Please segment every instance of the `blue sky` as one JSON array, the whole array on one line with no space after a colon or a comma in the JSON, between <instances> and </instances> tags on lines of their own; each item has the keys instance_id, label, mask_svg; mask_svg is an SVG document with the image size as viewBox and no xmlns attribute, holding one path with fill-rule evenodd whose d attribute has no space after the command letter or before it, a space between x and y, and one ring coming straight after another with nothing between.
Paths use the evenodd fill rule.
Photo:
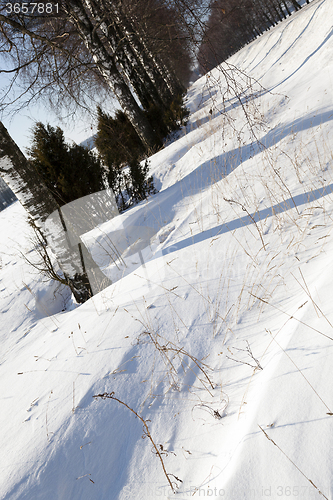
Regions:
<instances>
[{"instance_id":1,"label":"blue sky","mask_svg":"<svg viewBox=\"0 0 333 500\"><path fill-rule=\"evenodd\" d=\"M41 102L36 101L18 112L14 113L7 109L0 117L0 119L13 139L18 145L24 154L31 143L31 130L35 123L39 121L45 124L48 123L53 126L59 126L64 132L66 140L69 142L73 141L79 143L90 137L96 133L96 121L92 113L91 115L86 112L78 112L75 120L71 118L67 120L61 120L57 114L49 109ZM116 107L119 107L116 101L111 98L108 102L104 99L101 104L104 110L111 114L113 113ZM9 81L4 75L0 75L0 93L4 93ZM92 101L91 109L93 113L96 108L96 101ZM14 86L12 95L15 95L16 88Z\"/></svg>"}]
</instances>

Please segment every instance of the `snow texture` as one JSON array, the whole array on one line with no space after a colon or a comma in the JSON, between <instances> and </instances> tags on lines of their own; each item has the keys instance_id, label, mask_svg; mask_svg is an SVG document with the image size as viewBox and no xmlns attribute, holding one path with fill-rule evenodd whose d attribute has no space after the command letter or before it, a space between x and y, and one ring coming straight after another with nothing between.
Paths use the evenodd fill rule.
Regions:
<instances>
[{"instance_id":1,"label":"snow texture","mask_svg":"<svg viewBox=\"0 0 333 500\"><path fill-rule=\"evenodd\" d=\"M0 213L0 328L1 460L0 497L5 500L145 500L152 498L254 500L265 498L333 499L332 448L333 403L332 384L333 340L332 283L333 159L333 52L332 5L330 0L315 0L233 56L228 62L244 72L234 74L243 91L242 100L226 94L223 74L220 67L195 82L188 91L189 123L178 139L150 158L151 168L159 193L82 236L93 257L114 283L79 308L64 294L53 299L54 284L41 281L22 256L34 256L34 245L29 241L27 217L18 201ZM94 396L111 392L146 421L177 494L173 493L151 442L145 437L142 423L123 403ZM255 136L248 129L244 109L256 118ZM251 87L246 74L256 79Z\"/></svg>"}]
</instances>

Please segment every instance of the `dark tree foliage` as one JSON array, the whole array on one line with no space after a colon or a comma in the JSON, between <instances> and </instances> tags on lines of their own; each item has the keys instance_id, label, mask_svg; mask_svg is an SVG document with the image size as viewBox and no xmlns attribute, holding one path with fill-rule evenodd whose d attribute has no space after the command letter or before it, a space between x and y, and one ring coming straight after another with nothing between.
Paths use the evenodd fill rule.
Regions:
<instances>
[{"instance_id":1,"label":"dark tree foliage","mask_svg":"<svg viewBox=\"0 0 333 500\"><path fill-rule=\"evenodd\" d=\"M246 42L251 40L254 36L253 26L249 21L252 5L252 0L241 0L237 1L231 0L215 0L211 6L211 14L207 26L206 39L200 48L198 58L201 70L205 72L213 68L219 63L223 61L243 46Z\"/></svg>"},{"instance_id":2,"label":"dark tree foliage","mask_svg":"<svg viewBox=\"0 0 333 500\"><path fill-rule=\"evenodd\" d=\"M156 146L162 145L164 139L170 134L179 130L182 126L186 125L189 114L189 112L184 102L184 95L179 94L173 99L168 107L162 110L157 106L151 106L145 113L153 129L157 139Z\"/></svg>"},{"instance_id":3,"label":"dark tree foliage","mask_svg":"<svg viewBox=\"0 0 333 500\"><path fill-rule=\"evenodd\" d=\"M129 165L130 169L131 189L131 201L136 203L141 201L146 198L150 194L156 194L156 190L153 183L153 176L148 177L149 167L148 159L147 159L142 167L139 161L134 160Z\"/></svg>"},{"instance_id":4,"label":"dark tree foliage","mask_svg":"<svg viewBox=\"0 0 333 500\"><path fill-rule=\"evenodd\" d=\"M147 46L152 53L156 55L167 65L170 70L176 74L185 89L188 85L191 77L192 55L191 39L189 35L188 28L179 13L174 2L168 2L160 0L138 0L134 2L131 0L123 0L123 8L126 13L131 19L135 19L136 26L140 33L144 34ZM192 6L191 2L188 1L190 9Z\"/></svg>"},{"instance_id":5,"label":"dark tree foliage","mask_svg":"<svg viewBox=\"0 0 333 500\"><path fill-rule=\"evenodd\" d=\"M139 201L156 192L153 185L153 181L152 177L148 178L148 162L146 161L144 166L141 166L140 159L144 158L146 151L139 137L124 113L118 109L113 117L104 112L99 106L97 110L98 116L98 130L95 140L95 144L106 168L108 172L107 176L109 185L113 191L116 197L119 210L123 211L132 204ZM129 169L129 173L125 172Z\"/></svg>"},{"instance_id":6,"label":"dark tree foliage","mask_svg":"<svg viewBox=\"0 0 333 500\"><path fill-rule=\"evenodd\" d=\"M76 199L104 189L103 176L103 168L99 158L86 148L80 145L75 144L69 147L68 155L69 159L68 167L65 170L63 186L62 190L65 196L69 199Z\"/></svg>"},{"instance_id":7,"label":"dark tree foliage","mask_svg":"<svg viewBox=\"0 0 333 500\"><path fill-rule=\"evenodd\" d=\"M58 127L55 128L50 125L45 125L39 122L33 127L33 136L32 145L28 152L32 163L50 191L56 199L60 206L84 196L104 189L103 178L103 168L99 159L92 153L82 146L78 145L68 145L65 141L63 131Z\"/></svg>"},{"instance_id":8,"label":"dark tree foliage","mask_svg":"<svg viewBox=\"0 0 333 500\"><path fill-rule=\"evenodd\" d=\"M119 167L123 164L129 163L133 157L139 157L143 155L145 150L139 137L124 113L118 109L113 118L99 107L97 108L98 122L98 128L97 135L95 139L95 144L105 164Z\"/></svg>"}]
</instances>

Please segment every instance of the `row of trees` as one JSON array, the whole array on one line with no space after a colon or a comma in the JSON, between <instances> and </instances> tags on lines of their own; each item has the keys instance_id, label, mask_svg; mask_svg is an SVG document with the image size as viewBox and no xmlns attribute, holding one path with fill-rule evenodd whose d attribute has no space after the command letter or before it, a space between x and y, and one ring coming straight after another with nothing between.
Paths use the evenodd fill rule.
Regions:
<instances>
[{"instance_id":1,"label":"row of trees","mask_svg":"<svg viewBox=\"0 0 333 500\"><path fill-rule=\"evenodd\" d=\"M30 222L35 231L37 251L43 260L34 266L48 277L68 284L78 302L85 302L102 283L107 287L110 283L96 265L76 232L75 227L92 228L89 219L103 222L118 213L109 198L104 195L98 198L87 199L87 195L102 191L109 187L115 175L123 181L115 186L119 209L123 210L155 192L152 179L148 177L148 161L142 165L137 156L135 161L131 160L125 174L121 163L117 166L111 162L109 167L97 155L80 145L70 145L65 142L63 131L58 127L38 123L34 126L32 145L28 152L30 161L24 156L0 122L0 201L11 202L14 196L7 186L11 186L21 203L30 215ZM58 263L63 272L63 277L58 277L51 264L51 260L44 242L53 240L52 248L58 257ZM45 239L44 224L52 213L50 240ZM63 211L62 206L69 204L77 221L71 219L67 221L68 213ZM80 198L88 200L82 205L74 205L70 203ZM100 145L101 151L105 151L107 160L107 146ZM131 134L134 129L128 121ZM104 203L110 204L109 209ZM105 214L111 215L105 219Z\"/></svg>"},{"instance_id":2,"label":"row of trees","mask_svg":"<svg viewBox=\"0 0 333 500\"><path fill-rule=\"evenodd\" d=\"M135 130L146 149L154 147L162 142L157 125L150 118L158 113L162 121L183 95L190 76L191 57L188 44L189 38L176 5L166 0L141 0L134 2L127 0L59 0L49 12L45 5L51 5L45 0L40 1L46 7L27 12L15 7L18 3L11 0L0 8L0 51L7 60L8 69L1 71L21 78L26 101L42 96L47 96L55 106L71 104L85 106L90 99L103 88L110 91L117 99L123 111ZM2 101L3 106L9 103L5 94ZM177 123L177 110L172 120Z\"/></svg>"},{"instance_id":3,"label":"row of trees","mask_svg":"<svg viewBox=\"0 0 333 500\"><path fill-rule=\"evenodd\" d=\"M297 0L212 0L210 7L211 11L208 20L203 40L198 53L198 59L201 71L205 73L210 70L218 64L224 61L235 52L268 29L285 19L295 11L300 10L301 6ZM308 4L310 0L306 0Z\"/></svg>"},{"instance_id":4,"label":"row of trees","mask_svg":"<svg viewBox=\"0 0 333 500\"><path fill-rule=\"evenodd\" d=\"M134 3L127 0L59 0L53 4L45 0L40 0L36 9L33 4L9 0L0 6L0 53L7 63L0 70L9 80L8 89L1 95L1 109L17 103L17 109L41 97L46 98L54 109L76 110L79 106L90 110L95 97L102 94L117 98L123 113L121 119L123 123L122 133L127 130L138 139L139 149L131 153L128 174L123 178L129 187L129 176L133 183L125 195L133 201L142 198L142 191L152 191L153 187L147 177L147 163L141 169L139 161L147 151L160 146L164 135L179 125L179 117L182 113L182 99L189 77L191 60L179 13L173 3L166 0L139 0ZM100 188L103 176L100 161L79 146L66 146L61 130L39 124L36 129L34 142L30 152L31 161L26 160L3 126L0 127L0 169L2 177L13 190L38 226L42 225L51 213L58 211L61 219L61 205L69 200ZM77 264L65 275L79 303L86 300L91 292L83 259L84 248L80 243L69 256L68 252L60 258L66 269L70 269L69 257ZM110 162L108 178L112 185L114 175L119 177L126 159L123 155L120 161ZM117 194L122 195L120 187Z\"/></svg>"},{"instance_id":5,"label":"row of trees","mask_svg":"<svg viewBox=\"0 0 333 500\"><path fill-rule=\"evenodd\" d=\"M161 145L163 137L184 123L186 112L183 101L184 91L189 80L194 51L200 46L199 55L202 68L214 65L227 56L224 50L226 37L232 40L232 51L284 15L290 1L297 7L297 0L216 0L212 3L195 0L59 0L54 4L45 0L39 0L37 9L32 7L35 3L20 3L10 0L0 6L0 54L7 62L0 72L8 77L9 85L0 100L0 110L17 103L18 108L44 95L55 109L90 108L95 96L104 92L117 98L122 110L113 118L98 110L99 130L99 150L108 169L108 182L115 190L122 208L130 201L138 201L145 194L153 191L151 179L147 179L148 163L142 169L139 162L150 151ZM38 225L43 223L51 212L60 209L61 204L100 188L103 184L103 170L99 160L81 147L65 145L61 130L39 125L36 130L35 141L30 151L31 161L27 161L1 124L0 131L0 173ZM82 273L67 276L80 298L89 296L84 267ZM221 67L227 89L238 88L233 73ZM206 25L204 11L209 7L212 13ZM248 17L246 23L240 18L246 13ZM224 39L213 38L223 32ZM209 62L214 54L214 64Z\"/></svg>"},{"instance_id":6,"label":"row of trees","mask_svg":"<svg viewBox=\"0 0 333 500\"><path fill-rule=\"evenodd\" d=\"M65 110L91 106L95 96L102 93L116 97L123 111L122 120L125 128L138 139L139 149L131 153L129 173L125 176L127 204L143 197L143 191L153 191L153 186L147 176L147 162L142 169L139 161L149 149L159 147L165 134L179 125L179 112L182 108L182 98L190 73L190 56L172 2L156 0L132 2L125 0L59 0L53 4L44 0L39 1L36 9L33 4L8 1L0 6L0 53L6 64L0 71L9 78L8 88L1 96L1 109L16 103L18 108L42 97L47 98L53 108ZM42 226L49 215L58 210L61 219L61 205L87 193L101 189L104 179L100 160L80 147L66 145L61 130L37 124L30 154L31 161L27 161L4 127L0 126L0 169L2 177L13 190L38 226ZM60 257L67 270L66 278L79 302L86 300L91 292L83 259L84 247L80 244ZM119 177L126 159L123 155L119 161L110 163L108 177L112 185L114 175ZM123 189L119 186L118 195L123 196ZM69 258L76 265L70 266Z\"/></svg>"},{"instance_id":7,"label":"row of trees","mask_svg":"<svg viewBox=\"0 0 333 500\"><path fill-rule=\"evenodd\" d=\"M206 71L228 57L232 53L268 28L300 8L298 0L140 0L134 2L130 0L60 0L53 4L45 0L38 1L38 8L33 11L28 2L24 10L15 0L10 0L0 6L0 54L6 58L8 67L0 71L10 78L9 86L0 103L0 110L13 101L12 84L22 84L22 93L14 98L26 104L40 96L47 97L54 108L74 109L78 106L91 108L92 100L103 91L109 92L117 98L121 108L147 150L161 144L163 135L177 125L181 100L190 77L191 69L198 54L201 70ZM232 75L221 68L227 84ZM164 121L168 124L161 128Z\"/></svg>"}]
</instances>

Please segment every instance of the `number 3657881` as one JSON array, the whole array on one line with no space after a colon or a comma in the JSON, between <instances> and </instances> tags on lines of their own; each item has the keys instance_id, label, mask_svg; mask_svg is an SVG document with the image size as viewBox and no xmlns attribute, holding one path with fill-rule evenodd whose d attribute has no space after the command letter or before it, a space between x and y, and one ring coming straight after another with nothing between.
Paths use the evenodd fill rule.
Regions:
<instances>
[{"instance_id":1,"label":"number 3657881","mask_svg":"<svg viewBox=\"0 0 333 500\"><path fill-rule=\"evenodd\" d=\"M31 3L33 2L26 3L22 3L16 2L18 3L6 3L6 13L9 14L15 13L16 14L59 14L59 3Z\"/></svg>"}]
</instances>

